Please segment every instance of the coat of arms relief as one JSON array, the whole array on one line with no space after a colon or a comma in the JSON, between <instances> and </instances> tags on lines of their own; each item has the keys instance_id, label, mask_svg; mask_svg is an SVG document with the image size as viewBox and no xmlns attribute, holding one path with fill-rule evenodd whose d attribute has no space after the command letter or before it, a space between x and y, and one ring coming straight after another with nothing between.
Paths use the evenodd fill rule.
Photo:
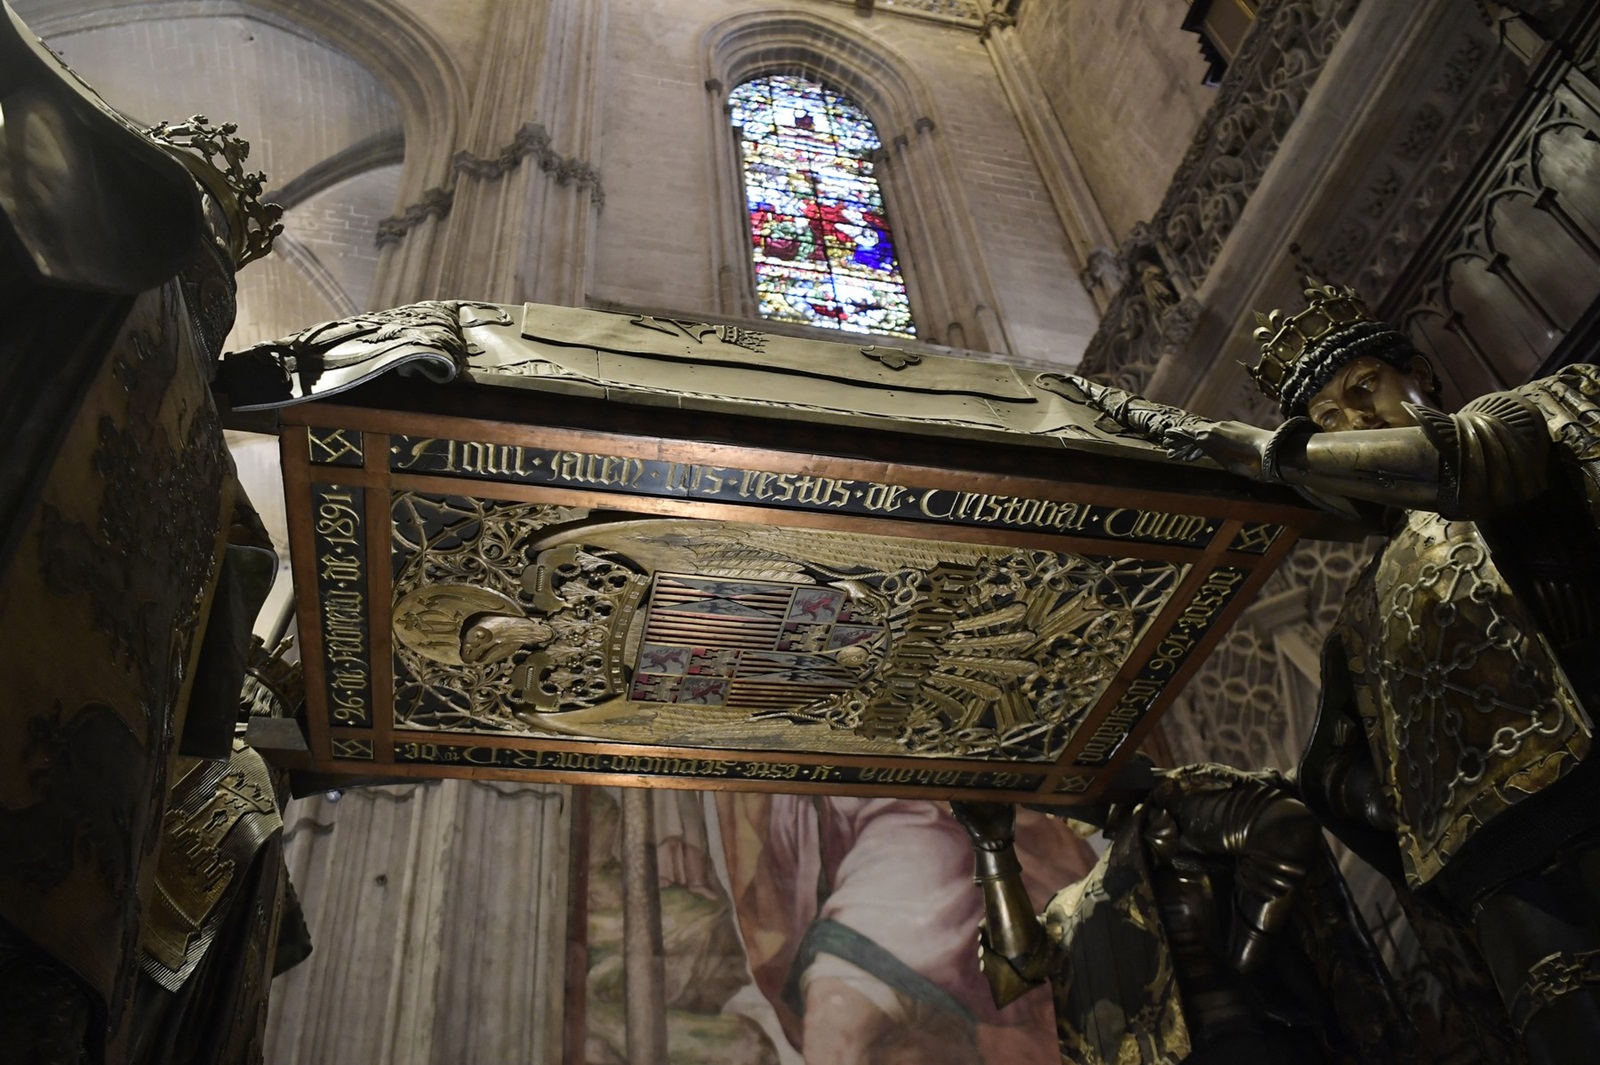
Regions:
<instances>
[{"instance_id":1,"label":"coat of arms relief","mask_svg":"<svg viewBox=\"0 0 1600 1065\"><path fill-rule=\"evenodd\" d=\"M1189 569L1181 563L688 518L657 518L569 507L412 492L393 496L396 728L510 734L624 742L837 753L1054 760L1112 680Z\"/></svg>"}]
</instances>

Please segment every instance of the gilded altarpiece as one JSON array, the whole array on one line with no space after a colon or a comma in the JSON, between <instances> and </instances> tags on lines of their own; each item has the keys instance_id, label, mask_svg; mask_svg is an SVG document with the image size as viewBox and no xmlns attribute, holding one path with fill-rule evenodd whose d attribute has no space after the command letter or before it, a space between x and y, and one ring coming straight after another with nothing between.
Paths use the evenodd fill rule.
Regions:
<instances>
[{"instance_id":1,"label":"gilded altarpiece","mask_svg":"<svg viewBox=\"0 0 1600 1065\"><path fill-rule=\"evenodd\" d=\"M312 728L311 770L363 776L444 776L933 797L965 793L1062 804L1098 795L1220 633L1315 516L1282 496L1248 498L1203 471L1175 471L1158 449L1109 422L1060 381L1026 381L1009 369L912 350L798 340L697 323L533 306L465 311L467 366L453 384L369 383L341 400L285 409L283 443Z\"/></svg>"}]
</instances>

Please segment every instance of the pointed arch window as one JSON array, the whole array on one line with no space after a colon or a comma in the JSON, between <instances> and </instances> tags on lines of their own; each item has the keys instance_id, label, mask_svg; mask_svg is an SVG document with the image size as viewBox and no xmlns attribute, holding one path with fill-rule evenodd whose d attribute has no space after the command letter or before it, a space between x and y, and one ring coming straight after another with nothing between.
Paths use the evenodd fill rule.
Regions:
<instances>
[{"instance_id":1,"label":"pointed arch window","mask_svg":"<svg viewBox=\"0 0 1600 1065\"><path fill-rule=\"evenodd\" d=\"M849 332L915 336L911 309L872 160L881 143L868 115L850 99L820 83L798 75L770 75L746 81L730 93L729 108L740 142L758 310L763 318Z\"/></svg>"}]
</instances>

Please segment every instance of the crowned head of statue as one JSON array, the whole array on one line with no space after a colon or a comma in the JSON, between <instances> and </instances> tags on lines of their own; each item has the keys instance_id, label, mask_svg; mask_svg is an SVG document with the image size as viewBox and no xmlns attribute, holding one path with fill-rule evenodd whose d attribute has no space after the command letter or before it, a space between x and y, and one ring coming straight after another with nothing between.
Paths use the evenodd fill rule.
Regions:
<instances>
[{"instance_id":1,"label":"crowned head of statue","mask_svg":"<svg viewBox=\"0 0 1600 1065\"><path fill-rule=\"evenodd\" d=\"M1429 361L1418 352L1408 336L1372 316L1363 299L1352 289L1305 279L1306 309L1289 317L1280 310L1256 315L1258 327L1253 334L1261 346L1261 361L1249 372L1264 395L1278 402L1285 418L1307 416L1323 431L1388 428L1418 424L1409 407L1415 405L1438 406L1440 384Z\"/></svg>"}]
</instances>

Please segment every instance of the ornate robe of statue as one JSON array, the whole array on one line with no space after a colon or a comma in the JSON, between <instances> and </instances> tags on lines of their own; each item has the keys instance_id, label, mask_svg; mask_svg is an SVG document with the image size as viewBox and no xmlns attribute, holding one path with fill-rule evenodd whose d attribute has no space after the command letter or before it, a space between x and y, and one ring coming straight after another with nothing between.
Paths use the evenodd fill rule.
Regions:
<instances>
[{"instance_id":1,"label":"ornate robe of statue","mask_svg":"<svg viewBox=\"0 0 1600 1065\"><path fill-rule=\"evenodd\" d=\"M1396 515L1389 540L1351 590L1325 653L1325 720L1307 757L1305 787L1321 806L1334 805L1341 782L1336 748L1349 745L1332 734L1341 720L1358 722L1387 798L1406 881L1415 889L1437 881L1451 903L1467 908L1497 881L1538 868L1552 852L1593 826L1586 810L1562 811L1559 806L1589 805L1599 796L1584 765L1592 746L1600 649L1595 633L1600 604L1600 559L1588 550L1600 520L1600 368L1579 364L1551 378L1477 400L1453 416L1423 412L1422 428L1439 448L1449 494L1438 512L1416 509Z\"/></svg>"},{"instance_id":2,"label":"ornate robe of statue","mask_svg":"<svg viewBox=\"0 0 1600 1065\"><path fill-rule=\"evenodd\" d=\"M1354 849L1395 881L1405 897L1471 931L1515 1030L1536 1062L1575 1060L1600 1034L1600 893L1587 870L1600 854L1600 760L1591 752L1600 692L1600 368L1576 364L1549 378L1479 398L1454 414L1440 413L1434 371L1404 335L1373 319L1354 291L1310 284L1305 312L1261 319L1262 362L1252 374L1290 420L1273 433L1236 423L1170 419L1162 432L1177 457L1206 454L1238 473L1288 484L1346 514L1376 507L1389 539L1352 590L1325 649L1323 706L1298 774L1302 798Z\"/></svg>"},{"instance_id":3,"label":"ornate robe of statue","mask_svg":"<svg viewBox=\"0 0 1600 1065\"><path fill-rule=\"evenodd\" d=\"M266 987L271 979L284 890L278 784L257 752L235 741L251 626L277 565L269 541L237 482L208 386L213 364L233 320L234 268L266 249L272 213L252 200L261 180L238 166L247 147L201 120L139 133L77 80L0 3L0 418L12 447L0 478L0 666L7 693L0 705L0 1057L9 1062L259 1062Z\"/></svg>"}]
</instances>

